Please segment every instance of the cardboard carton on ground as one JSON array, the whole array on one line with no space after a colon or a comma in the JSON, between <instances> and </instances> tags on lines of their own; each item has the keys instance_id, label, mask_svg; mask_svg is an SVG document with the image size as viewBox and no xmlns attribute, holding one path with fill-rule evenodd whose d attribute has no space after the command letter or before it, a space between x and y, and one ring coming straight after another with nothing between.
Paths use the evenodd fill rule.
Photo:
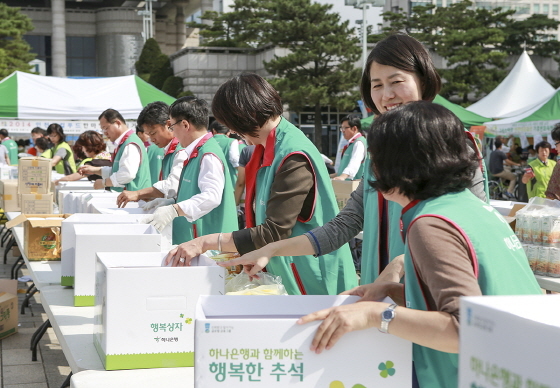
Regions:
<instances>
[{"instance_id":1,"label":"cardboard carton on ground","mask_svg":"<svg viewBox=\"0 0 560 388\"><path fill-rule=\"evenodd\" d=\"M61 248L61 228L62 220L68 217L68 214L22 214L17 217L7 222L5 227L11 228L23 223L24 233L24 253L28 259L32 261L47 260L60 260Z\"/></svg>"},{"instance_id":2,"label":"cardboard carton on ground","mask_svg":"<svg viewBox=\"0 0 560 388\"><path fill-rule=\"evenodd\" d=\"M203 256L200 260L196 259L191 262L191 267L161 267L162 259L166 253L98 253L96 288L96 299L94 325L94 343L106 369L110 370L123 369L182 367L194 365L194 352L195 308L199 295L224 295L224 269L216 265L214 261Z\"/></svg>"},{"instance_id":3,"label":"cardboard carton on ground","mask_svg":"<svg viewBox=\"0 0 560 388\"><path fill-rule=\"evenodd\" d=\"M18 307L17 286L17 280L0 279L0 340L18 332L18 315L19 311Z\"/></svg>"},{"instance_id":4,"label":"cardboard carton on ground","mask_svg":"<svg viewBox=\"0 0 560 388\"><path fill-rule=\"evenodd\" d=\"M6 212L13 212L20 211L19 197L18 192L18 181L14 179L8 180L0 180L0 207Z\"/></svg>"},{"instance_id":5,"label":"cardboard carton on ground","mask_svg":"<svg viewBox=\"0 0 560 388\"><path fill-rule=\"evenodd\" d=\"M74 214L67 218L62 223L62 230L61 234L62 238L61 269L61 286L74 286L74 263L76 251L76 238L74 226L78 224L139 224L144 215L113 215L91 214L79 214ZM121 226L121 228L126 228L126 226Z\"/></svg>"},{"instance_id":6,"label":"cardboard carton on ground","mask_svg":"<svg viewBox=\"0 0 560 388\"><path fill-rule=\"evenodd\" d=\"M18 168L19 194L46 194L50 192L51 184L51 160L49 159L38 157L26 157L24 158L20 158L18 164Z\"/></svg>"},{"instance_id":7,"label":"cardboard carton on ground","mask_svg":"<svg viewBox=\"0 0 560 388\"><path fill-rule=\"evenodd\" d=\"M308 349L321 321L302 325L295 323L299 318L310 313L329 307L356 302L359 297L337 296L226 296L221 297L213 296L201 296L197 305L195 333L195 386L208 388L221 387L356 387L368 387L400 388L411 387L412 375L412 343L395 336L381 333L375 328L347 333L329 350L318 355Z\"/></svg>"},{"instance_id":8,"label":"cardboard carton on ground","mask_svg":"<svg viewBox=\"0 0 560 388\"><path fill-rule=\"evenodd\" d=\"M461 298L460 317L459 388L483 387L559 387L560 371L558 367L558 349L560 349L560 295L537 295L533 296L489 296Z\"/></svg>"},{"instance_id":9,"label":"cardboard carton on ground","mask_svg":"<svg viewBox=\"0 0 560 388\"><path fill-rule=\"evenodd\" d=\"M352 192L356 190L362 180L342 181L336 180L332 180L332 183L336 199L339 209L344 208L349 199Z\"/></svg>"},{"instance_id":10,"label":"cardboard carton on ground","mask_svg":"<svg viewBox=\"0 0 560 388\"><path fill-rule=\"evenodd\" d=\"M148 224L130 224L126 225L112 224L78 224L74 226L76 240L74 282L74 306L94 306L95 284L96 252L161 252L161 236L154 227ZM129 279L122 279L125 288Z\"/></svg>"},{"instance_id":11,"label":"cardboard carton on ground","mask_svg":"<svg viewBox=\"0 0 560 388\"><path fill-rule=\"evenodd\" d=\"M21 212L25 214L53 214L53 193L49 193L47 194L20 194L21 198L20 197Z\"/></svg>"}]
</instances>

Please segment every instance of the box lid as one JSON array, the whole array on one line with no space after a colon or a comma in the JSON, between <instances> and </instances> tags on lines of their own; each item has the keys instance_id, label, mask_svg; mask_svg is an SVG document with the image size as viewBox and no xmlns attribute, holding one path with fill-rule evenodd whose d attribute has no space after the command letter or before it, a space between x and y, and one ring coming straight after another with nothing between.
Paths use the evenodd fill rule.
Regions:
<instances>
[{"instance_id":1,"label":"box lid","mask_svg":"<svg viewBox=\"0 0 560 388\"><path fill-rule=\"evenodd\" d=\"M69 214L21 214L13 219L9 221L5 224L8 229L18 225L26 221L30 221L30 226L35 227L60 227L63 219L71 215ZM28 220L28 218L43 218L40 220ZM47 216L49 218L60 218L58 219L54 219L46 220Z\"/></svg>"}]
</instances>

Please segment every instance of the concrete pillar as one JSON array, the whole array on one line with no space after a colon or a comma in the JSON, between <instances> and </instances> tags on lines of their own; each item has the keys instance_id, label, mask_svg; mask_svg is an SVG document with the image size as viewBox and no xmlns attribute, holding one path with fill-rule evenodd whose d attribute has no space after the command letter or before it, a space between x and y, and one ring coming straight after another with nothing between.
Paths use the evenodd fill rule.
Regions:
<instances>
[{"instance_id":1,"label":"concrete pillar","mask_svg":"<svg viewBox=\"0 0 560 388\"><path fill-rule=\"evenodd\" d=\"M52 57L52 70L53 76L62 77L67 77L66 56L66 34L65 11L65 0L51 0L52 18L52 37L51 41Z\"/></svg>"},{"instance_id":2,"label":"concrete pillar","mask_svg":"<svg viewBox=\"0 0 560 388\"><path fill-rule=\"evenodd\" d=\"M175 20L176 24L176 42L175 49L176 51L180 50L183 46L185 42L186 38L186 28L185 17L182 5L177 5L177 11Z\"/></svg>"}]
</instances>

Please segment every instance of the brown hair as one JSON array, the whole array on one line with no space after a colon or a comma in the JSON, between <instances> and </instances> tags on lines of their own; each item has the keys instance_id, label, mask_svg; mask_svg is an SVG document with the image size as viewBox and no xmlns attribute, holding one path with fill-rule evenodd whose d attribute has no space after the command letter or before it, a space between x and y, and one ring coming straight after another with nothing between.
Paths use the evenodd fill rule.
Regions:
<instances>
[{"instance_id":1,"label":"brown hair","mask_svg":"<svg viewBox=\"0 0 560 388\"><path fill-rule=\"evenodd\" d=\"M103 136L99 133L93 130L89 130L82 133L79 137L75 144L75 148L80 149L81 153L81 147L85 148L87 152L98 154L101 152L106 150L106 144L103 140Z\"/></svg>"}]
</instances>

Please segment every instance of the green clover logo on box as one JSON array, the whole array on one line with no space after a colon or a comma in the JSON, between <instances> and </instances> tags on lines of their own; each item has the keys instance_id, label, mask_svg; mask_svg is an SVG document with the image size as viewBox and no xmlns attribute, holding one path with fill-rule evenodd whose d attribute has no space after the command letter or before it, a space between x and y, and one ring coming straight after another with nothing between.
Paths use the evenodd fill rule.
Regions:
<instances>
[{"instance_id":1,"label":"green clover logo on box","mask_svg":"<svg viewBox=\"0 0 560 388\"><path fill-rule=\"evenodd\" d=\"M380 374L381 377L386 378L389 376L393 376L394 375L396 371L394 367L394 363L391 361L386 361L385 363L381 362L377 368L381 371Z\"/></svg>"}]
</instances>

